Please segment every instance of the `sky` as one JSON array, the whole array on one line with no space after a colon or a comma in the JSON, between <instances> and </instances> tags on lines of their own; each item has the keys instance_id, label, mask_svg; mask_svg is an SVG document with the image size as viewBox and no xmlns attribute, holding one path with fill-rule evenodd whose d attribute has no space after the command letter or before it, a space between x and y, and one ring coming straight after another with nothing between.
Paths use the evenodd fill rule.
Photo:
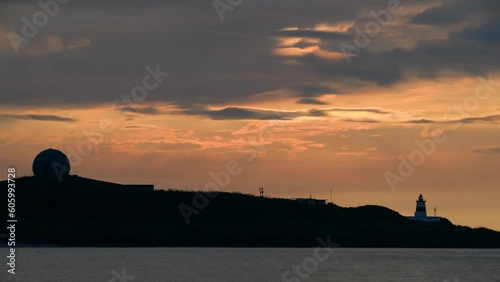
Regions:
<instances>
[{"instance_id":1,"label":"sky","mask_svg":"<svg viewBox=\"0 0 500 282\"><path fill-rule=\"evenodd\" d=\"M498 168L500 164L500 2L492 0L375 1L289 0L199 0L93 1L44 0L39 1L1 1L0 6L0 136L1 162L3 168L15 167L19 176L32 175L31 165L36 154L47 148L59 149L69 156L72 166L71 174L125 184L154 183L156 189L208 190L212 181L221 190L255 194L264 186L266 196L287 198L310 197L331 200L340 206L382 205L409 216L415 211L415 201L420 193L427 199L428 214L446 217L456 224L500 230L500 193Z\"/></svg>"}]
</instances>

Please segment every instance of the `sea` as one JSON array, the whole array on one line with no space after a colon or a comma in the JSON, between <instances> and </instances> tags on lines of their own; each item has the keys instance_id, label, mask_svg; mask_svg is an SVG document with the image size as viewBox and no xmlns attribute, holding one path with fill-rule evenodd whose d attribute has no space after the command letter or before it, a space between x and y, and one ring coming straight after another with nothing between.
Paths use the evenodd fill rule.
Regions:
<instances>
[{"instance_id":1,"label":"sea","mask_svg":"<svg viewBox=\"0 0 500 282\"><path fill-rule=\"evenodd\" d=\"M0 281L49 282L67 281L72 282L125 282L200 281L213 282L246 281L264 282L269 281L368 281L379 282L396 281L477 282L481 281L500 282L500 250L494 249L369 249L347 248L183 248L26 248L16 248L15 274L8 273L8 249L0 248L2 267Z\"/></svg>"}]
</instances>

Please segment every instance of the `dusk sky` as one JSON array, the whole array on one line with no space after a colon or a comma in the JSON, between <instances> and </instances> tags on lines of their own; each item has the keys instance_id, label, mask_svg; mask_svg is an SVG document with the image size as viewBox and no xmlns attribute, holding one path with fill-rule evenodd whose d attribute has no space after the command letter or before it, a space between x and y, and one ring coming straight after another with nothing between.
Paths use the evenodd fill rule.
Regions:
<instances>
[{"instance_id":1,"label":"dusk sky","mask_svg":"<svg viewBox=\"0 0 500 282\"><path fill-rule=\"evenodd\" d=\"M262 185L268 197L330 199L330 189L335 203L342 206L382 205L409 216L415 211L415 201L420 193L427 199L427 213L433 216L433 209L456 224L500 230L500 25L499 2L494 0L416 1L249 0L85 1L41 1L52 4L44 8L36 1L1 1L0 6L0 87L1 163L3 168L16 167L19 175L32 175L31 165L36 154L47 148L59 149L69 156L72 166L71 174L118 183L154 183L156 189L202 189L213 179L209 174L227 171L227 163L238 162L241 172L230 177L228 185L220 190L256 194Z\"/></svg>"}]
</instances>

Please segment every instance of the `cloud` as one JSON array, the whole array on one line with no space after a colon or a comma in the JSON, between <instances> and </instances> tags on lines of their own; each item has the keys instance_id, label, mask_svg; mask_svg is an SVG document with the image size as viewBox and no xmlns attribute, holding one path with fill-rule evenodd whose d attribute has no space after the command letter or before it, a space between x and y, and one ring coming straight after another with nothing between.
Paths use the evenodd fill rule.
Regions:
<instances>
[{"instance_id":1,"label":"cloud","mask_svg":"<svg viewBox=\"0 0 500 282\"><path fill-rule=\"evenodd\" d=\"M338 91L334 88L330 86L324 84L318 83L304 83L306 84L295 85L289 88L294 92L295 96L307 98L311 98L321 96L327 94L331 94L336 92Z\"/></svg>"},{"instance_id":2,"label":"cloud","mask_svg":"<svg viewBox=\"0 0 500 282\"><path fill-rule=\"evenodd\" d=\"M269 120L292 119L303 115L307 115L296 111L279 111L263 109L249 108L231 107L227 107L222 109L216 110L187 110L183 113L190 114L206 116L212 119L217 120L230 120L232 119L243 120L247 119L252 120Z\"/></svg>"},{"instance_id":3,"label":"cloud","mask_svg":"<svg viewBox=\"0 0 500 282\"><path fill-rule=\"evenodd\" d=\"M124 112L134 113L138 114L142 114L155 115L159 113L159 111L155 108L151 106L145 107L140 107L136 106L134 107L128 106L124 106L126 107L122 107L118 108L119 111Z\"/></svg>"},{"instance_id":4,"label":"cloud","mask_svg":"<svg viewBox=\"0 0 500 282\"><path fill-rule=\"evenodd\" d=\"M335 107L331 108L326 108L322 109L323 111L334 112L362 112L379 114L383 115L390 114L394 114L398 113L394 111L381 108L344 108Z\"/></svg>"},{"instance_id":5,"label":"cloud","mask_svg":"<svg viewBox=\"0 0 500 282\"><path fill-rule=\"evenodd\" d=\"M466 34L458 35L462 26L478 27L492 21L492 16L482 17L483 13L492 13L490 2L460 1L460 12L476 9L481 17L471 18L452 28L446 25L430 28L409 23L405 20L421 11L424 7L445 5L448 1L411 1L403 3L405 15L395 15L380 35L349 64L344 61L339 45L343 40L354 41L352 25L366 22L372 11L387 9L387 1L342 1L316 0L314 5L300 1L272 1L256 0L232 13L225 13L226 21L221 23L210 2L198 1L141 1L140 3L124 0L125 9L119 10L111 9L117 1L106 2L90 1L74 3L64 9L25 48L32 56L19 56L12 52L0 54L0 58L9 68L0 70L0 91L14 94L4 96L4 101L35 105L48 101L61 104L84 105L111 103L119 93L125 93L141 82L147 65L160 64L163 71L172 73L172 78L160 84L148 98L148 102L165 102L185 111L200 103L220 108L252 101L259 94L283 90L282 100L293 97L316 98L329 94L351 94L373 82L385 86L403 82L411 75L422 79L440 77L443 71L453 70L460 73L476 75L498 71L500 51L482 41L465 39ZM33 9L40 9L36 3L21 5L16 1L0 2L0 24L19 34L22 26L21 17L31 15ZM284 56L273 53L278 48L297 48L286 51L291 53L310 48L300 56ZM430 40L434 30L442 36L442 40ZM410 43L399 49L399 42L410 39ZM275 97L260 96L262 104ZM127 13L129 6L136 10L134 14ZM43 55L50 55L50 63L43 59ZM304 100L300 102L319 104L313 100ZM91 16L93 21L80 21Z\"/></svg>"},{"instance_id":6,"label":"cloud","mask_svg":"<svg viewBox=\"0 0 500 282\"><path fill-rule=\"evenodd\" d=\"M342 121L348 122L363 123L380 123L380 121L372 119L367 118L363 118L361 119L343 119Z\"/></svg>"},{"instance_id":7,"label":"cloud","mask_svg":"<svg viewBox=\"0 0 500 282\"><path fill-rule=\"evenodd\" d=\"M21 115L5 114L1 114L0 117L14 119L28 120L45 121L69 122L73 122L77 121L76 119L64 117L53 115L39 115L35 114Z\"/></svg>"},{"instance_id":8,"label":"cloud","mask_svg":"<svg viewBox=\"0 0 500 282\"><path fill-rule=\"evenodd\" d=\"M280 30L274 33L274 35L282 37L303 38L317 38L335 40L350 40L354 34L343 32L333 32L313 30L302 30L299 29L295 30Z\"/></svg>"},{"instance_id":9,"label":"cloud","mask_svg":"<svg viewBox=\"0 0 500 282\"><path fill-rule=\"evenodd\" d=\"M65 39L60 36L50 35L51 36L46 36L39 39L34 39L25 45L20 47L20 52L29 56L42 56L50 54L63 52L89 46L91 42L89 38L73 36Z\"/></svg>"},{"instance_id":10,"label":"cloud","mask_svg":"<svg viewBox=\"0 0 500 282\"><path fill-rule=\"evenodd\" d=\"M470 117L452 120L446 120L440 121L423 118L416 120L411 120L405 122L407 123L420 124L441 123L445 124L452 123L495 123L500 122L500 115L487 115L489 116L477 117Z\"/></svg>"},{"instance_id":11,"label":"cloud","mask_svg":"<svg viewBox=\"0 0 500 282\"><path fill-rule=\"evenodd\" d=\"M138 129L147 128L146 126L130 125L128 126L124 126L124 128L131 129Z\"/></svg>"},{"instance_id":12,"label":"cloud","mask_svg":"<svg viewBox=\"0 0 500 282\"><path fill-rule=\"evenodd\" d=\"M324 59L313 54L304 56L296 59L301 67L305 70L322 76L326 79L339 79L352 78L357 80L376 83L382 86L388 86L409 79L409 72L418 77L428 79L438 77L442 71L449 70L458 71L472 75L484 75L498 70L500 52L499 48L478 43L474 44L460 42L456 40L448 41L422 42L417 44L411 49L404 49L398 48L387 51L375 52L368 50L364 50L348 64L344 61L335 61Z\"/></svg>"},{"instance_id":13,"label":"cloud","mask_svg":"<svg viewBox=\"0 0 500 282\"><path fill-rule=\"evenodd\" d=\"M429 119L425 119L424 118L417 120L413 120L407 121L407 123L420 124L426 124L433 123L437 122Z\"/></svg>"},{"instance_id":14,"label":"cloud","mask_svg":"<svg viewBox=\"0 0 500 282\"><path fill-rule=\"evenodd\" d=\"M500 122L500 115L489 115L491 116L477 117L470 117L461 119L456 121L457 122L469 123L482 122L491 122L495 123L496 122Z\"/></svg>"},{"instance_id":15,"label":"cloud","mask_svg":"<svg viewBox=\"0 0 500 282\"><path fill-rule=\"evenodd\" d=\"M478 27L474 27L470 26L465 28L461 31L453 34L453 37L457 39L473 40L474 41L481 42L489 44L500 44L500 20L496 18L496 20L486 23Z\"/></svg>"},{"instance_id":16,"label":"cloud","mask_svg":"<svg viewBox=\"0 0 500 282\"><path fill-rule=\"evenodd\" d=\"M414 15L410 18L410 23L425 25L448 25L463 22L467 22L469 18L479 15L483 18L489 18L494 17L498 10L498 1L494 0L479 0L475 1L461 0L454 0L452 1L447 1L440 5L429 8L418 14Z\"/></svg>"},{"instance_id":17,"label":"cloud","mask_svg":"<svg viewBox=\"0 0 500 282\"><path fill-rule=\"evenodd\" d=\"M311 98L303 98L299 100L296 102L299 104L321 105L326 105L329 103L326 103L317 99Z\"/></svg>"},{"instance_id":18,"label":"cloud","mask_svg":"<svg viewBox=\"0 0 500 282\"><path fill-rule=\"evenodd\" d=\"M384 27L381 32L388 32L369 39L369 43L359 53L347 54L352 56L350 65L343 60L334 60L321 56L316 52L299 53L294 58L296 65L306 72L321 75L328 81L338 81L344 79L353 79L366 82L373 82L383 86L388 86L414 78L432 79L438 77L451 70L470 75L482 75L498 71L500 49L493 45L500 41L498 18L500 14L493 7L498 6L498 1L486 0L481 0L477 2L460 0L446 2L441 6L430 8L414 19L415 22L438 25L438 27L419 27L434 33L438 30L441 35L438 39L422 35L412 38L412 34L418 34L417 28L404 22L399 23L399 29L389 26ZM283 30L278 33L282 36L288 35L300 38L321 38L318 48L326 52L344 52L341 47L341 43L355 44L354 38L359 37L350 27L346 32L321 32L307 29ZM410 40L411 44L397 45L402 40ZM360 18L355 26L363 27L363 19ZM447 23L461 22L453 27L447 27ZM471 14L477 17L467 18ZM290 59L282 57L283 61ZM463 31L456 31L459 27Z\"/></svg>"},{"instance_id":19,"label":"cloud","mask_svg":"<svg viewBox=\"0 0 500 282\"><path fill-rule=\"evenodd\" d=\"M478 153L487 154L500 154L500 146L488 146L484 147L479 147L474 150L474 152Z\"/></svg>"},{"instance_id":20,"label":"cloud","mask_svg":"<svg viewBox=\"0 0 500 282\"><path fill-rule=\"evenodd\" d=\"M442 6L434 7L426 10L421 13L414 16L410 19L410 22L415 24L430 25L441 25L454 23L458 22L464 18L462 16L445 5Z\"/></svg>"},{"instance_id":21,"label":"cloud","mask_svg":"<svg viewBox=\"0 0 500 282\"><path fill-rule=\"evenodd\" d=\"M292 119L300 117L321 117L328 116L329 112L345 113L354 112L384 115L395 114L398 112L379 108L342 108L336 107L305 110L287 111L256 108L232 107L227 107L222 109L212 110L202 108L186 110L182 111L185 114L205 116L215 120L246 120L244 119L253 120L271 120ZM377 122L368 118L367 118L365 122ZM355 121L357 122L362 122L361 119ZM354 120L345 120L348 121L354 121Z\"/></svg>"},{"instance_id":22,"label":"cloud","mask_svg":"<svg viewBox=\"0 0 500 282\"><path fill-rule=\"evenodd\" d=\"M420 124L441 123L479 123L483 122L488 123L495 123L500 121L500 115L487 115L489 116L477 117L468 117L459 119L451 120L446 120L440 121L424 118L413 120L406 121L406 123Z\"/></svg>"}]
</instances>

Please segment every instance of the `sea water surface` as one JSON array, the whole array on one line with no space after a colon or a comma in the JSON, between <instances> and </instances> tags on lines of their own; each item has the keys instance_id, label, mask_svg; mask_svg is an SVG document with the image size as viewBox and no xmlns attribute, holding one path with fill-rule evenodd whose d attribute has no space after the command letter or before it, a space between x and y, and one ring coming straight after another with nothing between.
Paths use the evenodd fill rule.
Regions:
<instances>
[{"instance_id":1,"label":"sea water surface","mask_svg":"<svg viewBox=\"0 0 500 282\"><path fill-rule=\"evenodd\" d=\"M270 281L398 281L437 281L441 282L468 281L500 281L500 250L460 249L358 249L338 248L330 249L331 253L324 249L305 248L301 249L265 248L17 248L16 275L7 273L7 248L1 248L3 264L0 281L45 282L57 282L61 281L76 282L84 281L121 282L204 281L208 282L253 281L263 282Z\"/></svg>"}]
</instances>

